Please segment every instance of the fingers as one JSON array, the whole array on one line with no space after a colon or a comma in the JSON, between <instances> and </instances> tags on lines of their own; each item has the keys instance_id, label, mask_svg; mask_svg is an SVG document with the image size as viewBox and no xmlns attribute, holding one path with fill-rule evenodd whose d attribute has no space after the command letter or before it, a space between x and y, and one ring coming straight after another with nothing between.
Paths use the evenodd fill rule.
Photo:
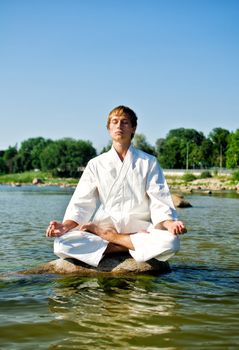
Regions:
<instances>
[{"instance_id":1,"label":"fingers","mask_svg":"<svg viewBox=\"0 0 239 350\"><path fill-rule=\"evenodd\" d=\"M183 223L181 223L177 226L176 231L176 233L179 234L183 234L187 232L186 228Z\"/></svg>"},{"instance_id":2,"label":"fingers","mask_svg":"<svg viewBox=\"0 0 239 350\"><path fill-rule=\"evenodd\" d=\"M60 229L59 229L61 224L62 223L60 223L56 221L51 221L46 231L46 236L49 237L56 237L60 235Z\"/></svg>"},{"instance_id":3,"label":"fingers","mask_svg":"<svg viewBox=\"0 0 239 350\"><path fill-rule=\"evenodd\" d=\"M53 237L54 235L54 229L50 226L49 226L46 231L46 236L49 237Z\"/></svg>"},{"instance_id":4,"label":"fingers","mask_svg":"<svg viewBox=\"0 0 239 350\"><path fill-rule=\"evenodd\" d=\"M183 222L180 221L179 224L180 222L180 226L179 230L180 228L180 233L182 233L182 234L187 232L187 230Z\"/></svg>"},{"instance_id":5,"label":"fingers","mask_svg":"<svg viewBox=\"0 0 239 350\"><path fill-rule=\"evenodd\" d=\"M182 234L187 233L187 230L185 226L182 230L181 234L182 232Z\"/></svg>"},{"instance_id":6,"label":"fingers","mask_svg":"<svg viewBox=\"0 0 239 350\"><path fill-rule=\"evenodd\" d=\"M177 235L178 234L183 234L187 232L187 230L183 222L181 221L175 221L173 224L172 229L171 233L172 231L172 233Z\"/></svg>"}]
</instances>

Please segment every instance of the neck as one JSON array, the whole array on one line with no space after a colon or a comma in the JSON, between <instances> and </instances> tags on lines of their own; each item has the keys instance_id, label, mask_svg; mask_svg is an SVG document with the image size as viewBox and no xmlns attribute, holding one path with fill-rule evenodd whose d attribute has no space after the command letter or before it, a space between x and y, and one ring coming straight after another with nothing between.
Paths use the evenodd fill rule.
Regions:
<instances>
[{"instance_id":1,"label":"neck","mask_svg":"<svg viewBox=\"0 0 239 350\"><path fill-rule=\"evenodd\" d=\"M113 146L115 149L118 155L121 160L122 161L123 161L131 144L131 143L124 144L113 141Z\"/></svg>"}]
</instances>

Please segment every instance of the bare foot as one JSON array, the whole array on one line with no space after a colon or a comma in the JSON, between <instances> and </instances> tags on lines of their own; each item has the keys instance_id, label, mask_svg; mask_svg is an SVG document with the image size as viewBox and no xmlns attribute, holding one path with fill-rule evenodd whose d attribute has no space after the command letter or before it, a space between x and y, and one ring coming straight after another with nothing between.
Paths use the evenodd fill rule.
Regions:
<instances>
[{"instance_id":1,"label":"bare foot","mask_svg":"<svg viewBox=\"0 0 239 350\"><path fill-rule=\"evenodd\" d=\"M80 227L81 230L90 232L97 235L98 236L107 241L116 245L129 249L134 250L134 247L130 238L130 234L120 234L113 228L103 228L96 224L92 222L88 222L90 223L85 224Z\"/></svg>"},{"instance_id":2,"label":"bare foot","mask_svg":"<svg viewBox=\"0 0 239 350\"><path fill-rule=\"evenodd\" d=\"M113 242L118 234L118 233L115 229L111 228L103 228L96 224L92 222L88 222L90 223L85 224L80 227L81 230L90 232L110 242Z\"/></svg>"}]
</instances>

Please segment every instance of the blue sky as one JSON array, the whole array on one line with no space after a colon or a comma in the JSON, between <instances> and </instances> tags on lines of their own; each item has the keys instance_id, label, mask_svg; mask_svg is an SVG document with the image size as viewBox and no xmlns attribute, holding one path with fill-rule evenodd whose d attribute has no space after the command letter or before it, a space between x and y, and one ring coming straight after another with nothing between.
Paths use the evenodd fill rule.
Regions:
<instances>
[{"instance_id":1,"label":"blue sky","mask_svg":"<svg viewBox=\"0 0 239 350\"><path fill-rule=\"evenodd\" d=\"M0 149L4 149L29 138L40 136L54 140L65 137L69 137L91 141L98 151L109 142L109 137L105 126L108 113L115 106L124 104L134 109L139 119L138 133L144 133L149 143L154 145L156 140L166 136L169 130L180 127L193 128L207 135L214 127L221 127L234 132L239 126L239 20L239 1L233 0L76 0L0 0Z\"/></svg>"}]
</instances>

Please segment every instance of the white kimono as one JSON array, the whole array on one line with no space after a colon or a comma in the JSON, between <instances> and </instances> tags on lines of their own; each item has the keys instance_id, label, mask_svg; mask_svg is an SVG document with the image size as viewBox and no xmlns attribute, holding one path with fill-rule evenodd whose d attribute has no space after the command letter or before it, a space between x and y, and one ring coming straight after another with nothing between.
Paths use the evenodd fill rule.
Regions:
<instances>
[{"instance_id":1,"label":"white kimono","mask_svg":"<svg viewBox=\"0 0 239 350\"><path fill-rule=\"evenodd\" d=\"M178 237L167 231L158 229L159 224L165 220L177 220L176 211L166 182L158 161L155 157L135 148L131 145L123 162L120 159L113 146L109 151L90 160L78 184L65 213L64 220L72 220L81 225L88 222L93 221L107 228L113 227L120 233L133 233L130 238L135 249L129 251L136 261L146 261L154 257L164 262L179 250L180 242ZM85 232L75 228L54 241L54 253L58 256L63 258L70 257L75 258L93 266L97 266L102 258L109 242L91 233ZM150 232L145 234L144 229Z\"/></svg>"}]
</instances>

